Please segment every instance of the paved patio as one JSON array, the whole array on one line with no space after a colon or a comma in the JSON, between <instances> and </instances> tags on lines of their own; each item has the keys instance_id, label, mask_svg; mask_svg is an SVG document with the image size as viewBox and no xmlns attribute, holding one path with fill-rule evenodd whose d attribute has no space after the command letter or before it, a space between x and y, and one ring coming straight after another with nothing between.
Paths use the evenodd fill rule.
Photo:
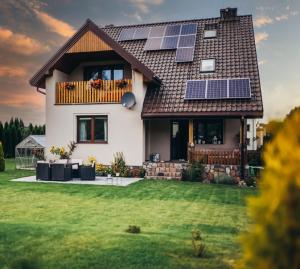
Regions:
<instances>
[{"instance_id":1,"label":"paved patio","mask_svg":"<svg viewBox=\"0 0 300 269\"><path fill-rule=\"evenodd\" d=\"M49 183L70 184L91 185L105 185L118 186L122 186L124 187L136 182L137 182L143 179L141 178L132 178L114 177L110 178L104 177L96 177L96 180L91 181L87 180L74 179L70 181L48 181L36 180L36 176L31 176L27 177L20 178L14 179L10 181L18 182L39 183Z\"/></svg>"}]
</instances>

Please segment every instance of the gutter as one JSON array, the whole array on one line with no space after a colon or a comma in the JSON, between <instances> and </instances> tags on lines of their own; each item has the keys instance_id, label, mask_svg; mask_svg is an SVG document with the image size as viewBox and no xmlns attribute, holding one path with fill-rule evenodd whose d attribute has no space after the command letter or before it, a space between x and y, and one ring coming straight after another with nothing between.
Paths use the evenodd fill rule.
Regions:
<instances>
[{"instance_id":1,"label":"gutter","mask_svg":"<svg viewBox=\"0 0 300 269\"><path fill-rule=\"evenodd\" d=\"M43 91L42 92L38 86L36 89L37 92L42 94L45 95L46 95L46 92Z\"/></svg>"}]
</instances>

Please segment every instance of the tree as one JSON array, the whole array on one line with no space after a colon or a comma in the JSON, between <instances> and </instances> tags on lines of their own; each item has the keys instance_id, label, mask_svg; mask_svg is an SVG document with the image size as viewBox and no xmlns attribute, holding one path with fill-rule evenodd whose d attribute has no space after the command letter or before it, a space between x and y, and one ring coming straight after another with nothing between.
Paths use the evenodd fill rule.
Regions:
<instances>
[{"instance_id":1,"label":"tree","mask_svg":"<svg viewBox=\"0 0 300 269\"><path fill-rule=\"evenodd\" d=\"M0 142L3 142L4 136L3 131L4 133L3 125L1 121L0 122Z\"/></svg>"},{"instance_id":2,"label":"tree","mask_svg":"<svg viewBox=\"0 0 300 269\"><path fill-rule=\"evenodd\" d=\"M5 162L3 148L1 141L0 144L0 172L6 171L5 170Z\"/></svg>"},{"instance_id":3,"label":"tree","mask_svg":"<svg viewBox=\"0 0 300 269\"><path fill-rule=\"evenodd\" d=\"M300 268L300 172L299 168L300 160L300 110L292 113L284 122L281 129L277 133L273 140L266 147L264 157L266 165L261 181L259 195L250 199L248 203L249 214L253 224L249 227L249 231L242 238L243 255L241 260L237 263L237 268L279 269L283 268L296 269Z\"/></svg>"}]
</instances>

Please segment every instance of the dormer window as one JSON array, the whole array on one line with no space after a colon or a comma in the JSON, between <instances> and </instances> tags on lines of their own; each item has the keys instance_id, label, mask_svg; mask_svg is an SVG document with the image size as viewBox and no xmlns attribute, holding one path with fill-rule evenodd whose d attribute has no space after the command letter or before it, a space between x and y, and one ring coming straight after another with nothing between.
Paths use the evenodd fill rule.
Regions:
<instances>
[{"instance_id":1,"label":"dormer window","mask_svg":"<svg viewBox=\"0 0 300 269\"><path fill-rule=\"evenodd\" d=\"M206 39L213 38L217 37L217 32L218 24L214 23L212 24L205 24L204 31L204 38Z\"/></svg>"},{"instance_id":2,"label":"dormer window","mask_svg":"<svg viewBox=\"0 0 300 269\"><path fill-rule=\"evenodd\" d=\"M204 38L208 39L209 38L213 38L217 37L217 31L215 30L205 30L204 33Z\"/></svg>"},{"instance_id":3,"label":"dormer window","mask_svg":"<svg viewBox=\"0 0 300 269\"><path fill-rule=\"evenodd\" d=\"M215 59L204 59L206 60L202 60L201 63L201 72L214 72L215 70Z\"/></svg>"}]
</instances>

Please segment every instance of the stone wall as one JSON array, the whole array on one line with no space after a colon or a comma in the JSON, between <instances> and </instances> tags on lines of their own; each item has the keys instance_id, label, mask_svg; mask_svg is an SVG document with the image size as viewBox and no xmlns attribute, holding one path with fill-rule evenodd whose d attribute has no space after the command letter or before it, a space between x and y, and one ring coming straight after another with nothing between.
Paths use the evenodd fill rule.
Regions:
<instances>
[{"instance_id":1,"label":"stone wall","mask_svg":"<svg viewBox=\"0 0 300 269\"><path fill-rule=\"evenodd\" d=\"M188 163L184 162L146 162L145 164L144 162L144 167L146 170L146 176L144 176L148 179L165 179L169 180L172 179L181 180L182 174L182 170L186 168Z\"/></svg>"},{"instance_id":2,"label":"stone wall","mask_svg":"<svg viewBox=\"0 0 300 269\"><path fill-rule=\"evenodd\" d=\"M187 162L147 162L143 164L146 171L146 179L165 179L169 180L172 179L181 180L182 176L182 171L187 168L188 164ZM233 179L237 184L240 180L240 165L212 165L206 164L208 165L204 165L205 169L204 175L204 182L210 183L211 182L216 182L224 180L228 180Z\"/></svg>"},{"instance_id":3,"label":"stone wall","mask_svg":"<svg viewBox=\"0 0 300 269\"><path fill-rule=\"evenodd\" d=\"M238 165L211 165L207 164L209 165L205 165L204 180L204 182L210 183L211 182L217 182L218 180L222 181L220 180L233 179L237 184L240 180L240 166Z\"/></svg>"}]
</instances>

